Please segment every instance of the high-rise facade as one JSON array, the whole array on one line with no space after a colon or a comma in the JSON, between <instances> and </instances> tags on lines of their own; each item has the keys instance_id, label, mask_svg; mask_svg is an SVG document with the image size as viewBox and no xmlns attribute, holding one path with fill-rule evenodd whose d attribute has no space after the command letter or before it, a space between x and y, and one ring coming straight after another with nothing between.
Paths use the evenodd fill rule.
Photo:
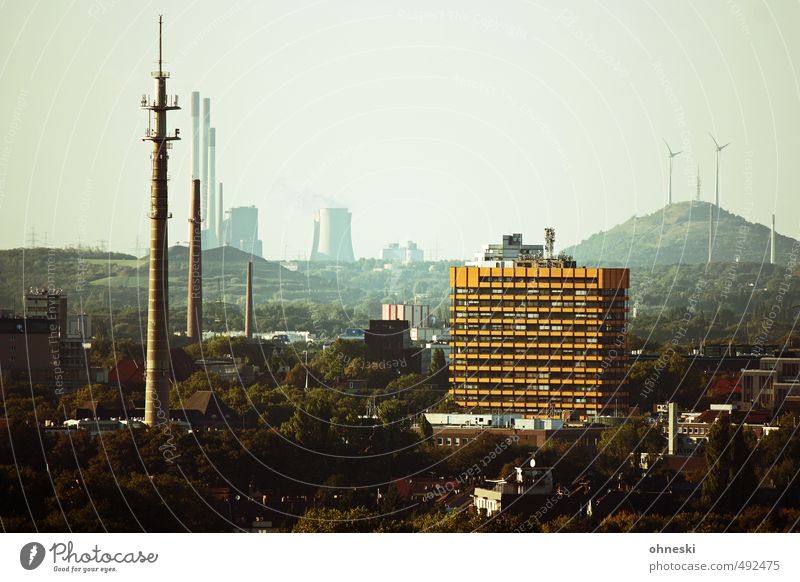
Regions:
<instances>
[{"instance_id":1,"label":"high-rise facade","mask_svg":"<svg viewBox=\"0 0 800 582\"><path fill-rule=\"evenodd\" d=\"M577 268L571 258L554 258L551 247L522 245L522 236L516 234L504 237L504 245L489 245L476 260L450 270L451 300L451 336L452 360L450 366L451 395L456 403L464 407L521 412L527 416L581 420L600 415L618 415L627 412L625 340L629 270L620 268Z\"/></svg>"}]
</instances>

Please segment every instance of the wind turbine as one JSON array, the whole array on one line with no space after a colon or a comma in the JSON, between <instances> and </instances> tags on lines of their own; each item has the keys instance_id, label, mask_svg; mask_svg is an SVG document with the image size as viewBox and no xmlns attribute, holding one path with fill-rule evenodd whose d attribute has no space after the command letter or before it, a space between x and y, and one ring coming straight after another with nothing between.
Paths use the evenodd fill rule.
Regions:
<instances>
[{"instance_id":1,"label":"wind turbine","mask_svg":"<svg viewBox=\"0 0 800 582\"><path fill-rule=\"evenodd\" d=\"M668 205L672 205L672 179L673 163L673 159L677 156L683 151L673 152L670 147L666 140L663 140L668 150L669 154L669 180L668 201Z\"/></svg>"},{"instance_id":2,"label":"wind turbine","mask_svg":"<svg viewBox=\"0 0 800 582\"><path fill-rule=\"evenodd\" d=\"M720 146L718 142L713 135L709 131L709 134L713 141L716 147L716 168L715 191L715 203L719 210L720 201L719 198L719 179L720 157L720 152L725 148L732 144L730 142L724 145Z\"/></svg>"},{"instance_id":3,"label":"wind turbine","mask_svg":"<svg viewBox=\"0 0 800 582\"><path fill-rule=\"evenodd\" d=\"M709 263L711 262L714 244L716 236L716 231L718 226L720 210L719 191L719 179L720 157L720 152L725 148L730 145L731 142L721 146L719 144L715 137L709 131L709 134L715 144L716 150L716 167L715 190L715 200L717 216L716 225L714 224L713 211L713 207L710 207L710 220L709 243Z\"/></svg>"}]
</instances>

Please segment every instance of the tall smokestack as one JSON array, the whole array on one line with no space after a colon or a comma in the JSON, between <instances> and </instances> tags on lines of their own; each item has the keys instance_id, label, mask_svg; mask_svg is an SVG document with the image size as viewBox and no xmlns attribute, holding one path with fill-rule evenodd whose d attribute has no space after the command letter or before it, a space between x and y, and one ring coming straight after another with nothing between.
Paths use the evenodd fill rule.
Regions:
<instances>
[{"instance_id":1,"label":"tall smokestack","mask_svg":"<svg viewBox=\"0 0 800 582\"><path fill-rule=\"evenodd\" d=\"M195 178L192 182L192 195L189 234L189 254L190 258L187 306L187 337L197 342L202 341L202 256L201 252L202 236L200 206L200 180Z\"/></svg>"},{"instance_id":2,"label":"tall smokestack","mask_svg":"<svg viewBox=\"0 0 800 582\"><path fill-rule=\"evenodd\" d=\"M223 183L219 182L218 202L217 225L217 243L220 247L224 245L223 211Z\"/></svg>"},{"instance_id":3,"label":"tall smokestack","mask_svg":"<svg viewBox=\"0 0 800 582\"><path fill-rule=\"evenodd\" d=\"M153 101L143 96L141 107L150 111L150 123L144 139L153 142L152 152L149 275L148 304L147 354L145 366L146 386L145 423L150 426L169 422L169 378L170 366L168 344L168 286L167 243L168 195L168 146L170 141L179 139L179 130L175 130L175 136L167 136L167 111L179 109L176 96L168 100L166 92L166 79L170 75L162 70L162 18L159 17L158 71L151 73L155 80L156 95Z\"/></svg>"},{"instance_id":4,"label":"tall smokestack","mask_svg":"<svg viewBox=\"0 0 800 582\"><path fill-rule=\"evenodd\" d=\"M245 318L245 335L248 339L252 338L253 308L253 299L252 276L253 262L249 261L247 266L246 285L246 295Z\"/></svg>"},{"instance_id":5,"label":"tall smokestack","mask_svg":"<svg viewBox=\"0 0 800 582\"><path fill-rule=\"evenodd\" d=\"M191 95L191 108L192 130L192 147L191 151L192 161L192 180L200 180L200 97L199 92L194 91Z\"/></svg>"},{"instance_id":6,"label":"tall smokestack","mask_svg":"<svg viewBox=\"0 0 800 582\"><path fill-rule=\"evenodd\" d=\"M202 150L202 172L201 183L202 191L201 214L204 218L208 216L209 204L208 196L209 172L209 145L210 123L210 98L203 98L203 122L202 133L203 137Z\"/></svg>"},{"instance_id":7,"label":"tall smokestack","mask_svg":"<svg viewBox=\"0 0 800 582\"><path fill-rule=\"evenodd\" d=\"M218 242L215 240L217 232L216 227L216 215L217 215L215 195L216 188L215 173L216 137L216 128L211 126L209 136L209 182L208 186L209 190L209 204L207 218L208 216L208 232L209 246L218 246Z\"/></svg>"},{"instance_id":8,"label":"tall smokestack","mask_svg":"<svg viewBox=\"0 0 800 582\"><path fill-rule=\"evenodd\" d=\"M775 218L775 214L772 214L771 233L770 256L770 263L774 265L776 262L776 241Z\"/></svg>"}]
</instances>

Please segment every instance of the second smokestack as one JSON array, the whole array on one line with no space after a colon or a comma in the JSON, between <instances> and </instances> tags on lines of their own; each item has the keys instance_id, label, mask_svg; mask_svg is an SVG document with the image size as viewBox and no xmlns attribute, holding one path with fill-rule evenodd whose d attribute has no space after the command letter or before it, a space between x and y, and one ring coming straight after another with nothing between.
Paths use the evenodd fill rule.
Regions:
<instances>
[{"instance_id":1,"label":"second smokestack","mask_svg":"<svg viewBox=\"0 0 800 582\"><path fill-rule=\"evenodd\" d=\"M216 225L216 198L215 194L216 188L216 128L211 127L209 134L209 182L208 186L209 192L209 204L207 217L208 223L208 228L209 248L218 246Z\"/></svg>"},{"instance_id":2,"label":"second smokestack","mask_svg":"<svg viewBox=\"0 0 800 582\"><path fill-rule=\"evenodd\" d=\"M776 265L776 239L775 218L775 214L772 215L771 232L770 260L771 265Z\"/></svg>"},{"instance_id":3,"label":"second smokestack","mask_svg":"<svg viewBox=\"0 0 800 582\"><path fill-rule=\"evenodd\" d=\"M252 338L253 308L253 299L252 276L253 262L249 261L247 266L246 285L246 295L245 318L245 335L248 339Z\"/></svg>"},{"instance_id":4,"label":"second smokestack","mask_svg":"<svg viewBox=\"0 0 800 582\"><path fill-rule=\"evenodd\" d=\"M217 219L217 242L218 246L224 246L225 242L224 240L225 236L224 230L223 211L223 184L221 181L219 184L218 198L218 202L217 206L218 208Z\"/></svg>"},{"instance_id":5,"label":"second smokestack","mask_svg":"<svg viewBox=\"0 0 800 582\"><path fill-rule=\"evenodd\" d=\"M196 342L202 341L202 255L201 250L202 238L201 219L200 180L195 178L192 183L191 213L189 221L190 225L189 232L189 255L190 259L189 270L189 280L187 304L187 337Z\"/></svg>"}]
</instances>

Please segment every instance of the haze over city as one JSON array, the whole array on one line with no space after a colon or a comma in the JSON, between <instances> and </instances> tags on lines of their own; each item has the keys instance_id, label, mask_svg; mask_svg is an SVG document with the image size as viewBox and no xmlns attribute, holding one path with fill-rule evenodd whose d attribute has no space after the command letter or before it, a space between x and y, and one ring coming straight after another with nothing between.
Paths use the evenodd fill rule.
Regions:
<instances>
[{"instance_id":1,"label":"haze over city","mask_svg":"<svg viewBox=\"0 0 800 582\"><path fill-rule=\"evenodd\" d=\"M518 1L499 8L484 2L355 2L185 3L168 5L94 0L51 4L14 3L0 22L0 146L0 213L9 219L0 233L0 247L42 246L89 245L142 255L146 250L148 147L140 141L148 120L138 106L139 96L153 90L143 73L154 68L153 12L165 8L165 67L175 75L169 85L183 108L169 117L184 137L170 152L170 244L186 244L185 218L189 213L191 90L213 99L213 123L217 130L217 179L225 183L226 206L257 205L265 258L308 258L316 207L345 206L353 213L352 236L355 257L376 257L387 243L415 240L430 258L466 258L501 232L526 232L528 240L554 225L558 249L665 205L668 164L663 138L683 154L675 159L674 201L694 199L697 163L703 178L702 200L713 197L714 146L707 132L732 145L724 151L720 206L764 225L778 207L777 231L797 237L800 181L800 85L794 63L800 53L800 39L786 27L800 20L800 5L717 2L655 5L631 1L588 6L573 2L553 7Z\"/></svg>"}]
</instances>

